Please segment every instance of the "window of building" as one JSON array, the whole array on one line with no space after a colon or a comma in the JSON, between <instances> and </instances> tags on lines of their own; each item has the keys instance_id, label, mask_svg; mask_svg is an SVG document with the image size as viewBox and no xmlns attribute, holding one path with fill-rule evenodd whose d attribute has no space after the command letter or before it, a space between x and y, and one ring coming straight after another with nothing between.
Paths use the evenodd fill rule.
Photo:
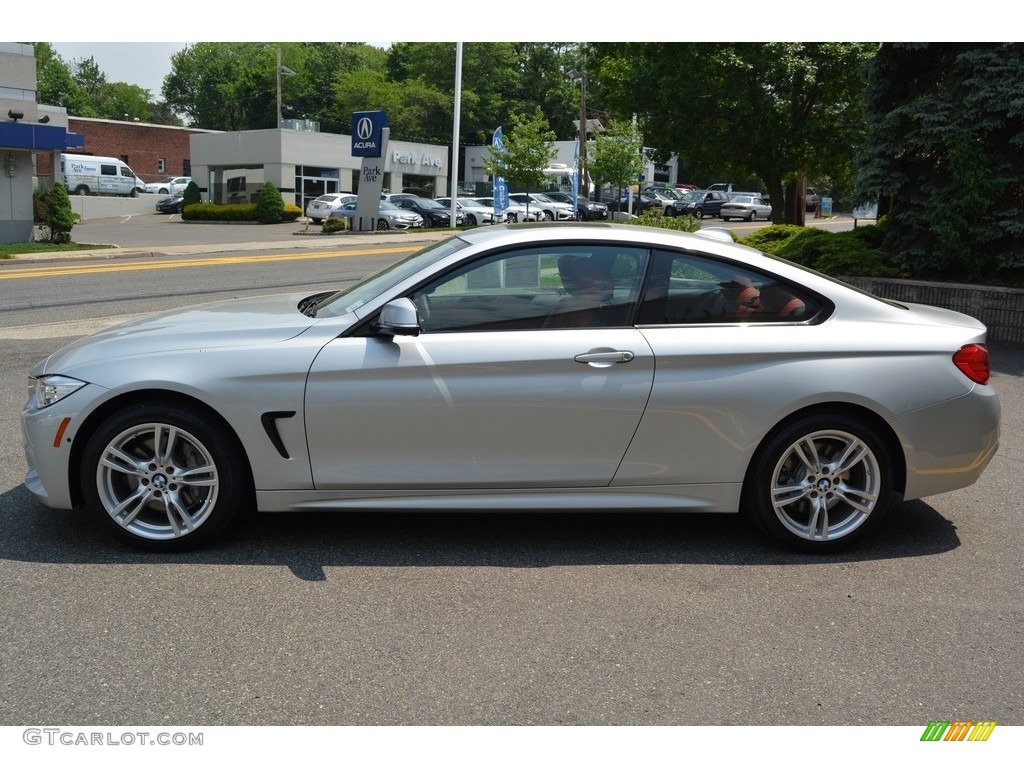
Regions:
<instances>
[{"instance_id":1,"label":"window of building","mask_svg":"<svg viewBox=\"0 0 1024 768\"><path fill-rule=\"evenodd\" d=\"M166 163L165 158L159 158L157 162L157 172L162 173L166 173Z\"/></svg>"}]
</instances>

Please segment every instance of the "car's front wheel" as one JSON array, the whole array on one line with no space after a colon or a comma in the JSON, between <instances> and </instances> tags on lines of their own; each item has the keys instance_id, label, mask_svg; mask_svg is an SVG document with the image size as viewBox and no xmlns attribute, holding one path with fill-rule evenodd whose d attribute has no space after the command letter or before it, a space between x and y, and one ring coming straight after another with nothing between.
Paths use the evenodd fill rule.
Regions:
<instances>
[{"instance_id":1,"label":"car's front wheel","mask_svg":"<svg viewBox=\"0 0 1024 768\"><path fill-rule=\"evenodd\" d=\"M204 544L224 528L250 496L247 470L233 439L211 419L184 405L143 403L125 407L101 425L90 438L84 450L81 477L83 495L89 510L112 535L138 548L161 551L180 550Z\"/></svg>"},{"instance_id":2,"label":"car's front wheel","mask_svg":"<svg viewBox=\"0 0 1024 768\"><path fill-rule=\"evenodd\" d=\"M378 231L385 231L390 229L390 224L385 218L381 218L377 220L376 229Z\"/></svg>"},{"instance_id":3,"label":"car's front wheel","mask_svg":"<svg viewBox=\"0 0 1024 768\"><path fill-rule=\"evenodd\" d=\"M853 543L879 524L889 508L892 491L892 464L888 447L875 431L861 421L848 416L819 414L805 417L783 427L768 439L754 459L744 487L744 510L764 532L794 548L814 552L828 552Z\"/></svg>"}]
</instances>

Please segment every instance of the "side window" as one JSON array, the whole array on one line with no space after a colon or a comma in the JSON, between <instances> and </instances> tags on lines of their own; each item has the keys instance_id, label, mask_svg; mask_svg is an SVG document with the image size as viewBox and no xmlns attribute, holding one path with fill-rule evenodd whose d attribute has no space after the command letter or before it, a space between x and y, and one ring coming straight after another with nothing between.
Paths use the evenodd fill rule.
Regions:
<instances>
[{"instance_id":1,"label":"side window","mask_svg":"<svg viewBox=\"0 0 1024 768\"><path fill-rule=\"evenodd\" d=\"M112 165L101 165L101 175L114 176L118 175L118 171L116 166Z\"/></svg>"},{"instance_id":2,"label":"side window","mask_svg":"<svg viewBox=\"0 0 1024 768\"><path fill-rule=\"evenodd\" d=\"M512 251L481 259L444 276L414 292L411 297L419 309L421 325L425 333L465 331L518 330L557 328L608 327L631 325L648 253L642 249L593 246L581 247L560 245L556 248L539 247Z\"/></svg>"},{"instance_id":3,"label":"side window","mask_svg":"<svg viewBox=\"0 0 1024 768\"><path fill-rule=\"evenodd\" d=\"M638 317L638 325L731 323L804 322L818 314L823 307L817 299L798 287L782 283L773 277L741 266L690 253L657 252L654 257L650 279Z\"/></svg>"}]
</instances>

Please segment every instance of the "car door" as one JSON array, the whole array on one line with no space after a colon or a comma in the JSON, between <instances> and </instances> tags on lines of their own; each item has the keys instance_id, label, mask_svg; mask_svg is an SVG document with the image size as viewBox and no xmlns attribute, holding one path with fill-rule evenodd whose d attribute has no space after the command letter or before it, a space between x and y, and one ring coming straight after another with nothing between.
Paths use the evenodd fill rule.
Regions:
<instances>
[{"instance_id":1,"label":"car door","mask_svg":"<svg viewBox=\"0 0 1024 768\"><path fill-rule=\"evenodd\" d=\"M612 299L589 315L560 308L568 295L557 264L571 247L560 243L558 253L535 247L488 257L429 282L409 295L420 311L422 332L417 336L389 336L373 333L335 339L316 358L308 376L306 404L307 431L314 483L318 489L542 488L604 486L610 483L642 417L653 383L654 361L649 345L631 324L647 256L643 249L617 247L597 255L591 245L586 258L600 256L617 265ZM551 316L563 318L557 327L546 324Z\"/></svg>"}]
</instances>

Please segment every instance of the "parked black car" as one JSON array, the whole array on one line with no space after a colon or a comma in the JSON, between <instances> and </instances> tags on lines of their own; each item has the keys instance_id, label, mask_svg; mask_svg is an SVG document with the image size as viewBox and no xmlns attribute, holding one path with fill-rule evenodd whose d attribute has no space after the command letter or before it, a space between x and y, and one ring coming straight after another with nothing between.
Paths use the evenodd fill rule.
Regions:
<instances>
[{"instance_id":1,"label":"parked black car","mask_svg":"<svg viewBox=\"0 0 1024 768\"><path fill-rule=\"evenodd\" d=\"M450 227L450 211L435 200L417 197L391 196L390 201L400 208L414 211L422 216L426 227ZM456 226L461 226L464 222L464 215L458 211L456 219Z\"/></svg>"},{"instance_id":2,"label":"parked black car","mask_svg":"<svg viewBox=\"0 0 1024 768\"><path fill-rule=\"evenodd\" d=\"M662 208L662 202L660 198L648 192L642 192L633 195L632 206L632 212L635 214L648 210L656 210L660 211ZM623 195L617 200L605 201L609 210L614 211L629 212L629 195Z\"/></svg>"},{"instance_id":3,"label":"parked black car","mask_svg":"<svg viewBox=\"0 0 1024 768\"><path fill-rule=\"evenodd\" d=\"M183 194L180 193L174 196L162 199L156 203L156 212L164 214L181 213L184 205L183 198Z\"/></svg>"},{"instance_id":4,"label":"parked black car","mask_svg":"<svg viewBox=\"0 0 1024 768\"><path fill-rule=\"evenodd\" d=\"M695 190L686 194L680 202L679 211L681 215L692 215L702 219L706 216L719 217L723 203L727 202L728 196L723 192L708 190Z\"/></svg>"},{"instance_id":5,"label":"parked black car","mask_svg":"<svg viewBox=\"0 0 1024 768\"><path fill-rule=\"evenodd\" d=\"M577 219L581 221L600 220L606 220L608 217L608 206L603 203L593 201L581 196L577 196L577 202L576 206L577 214ZM544 194L556 201L572 204L572 195L564 192L545 192Z\"/></svg>"}]
</instances>

